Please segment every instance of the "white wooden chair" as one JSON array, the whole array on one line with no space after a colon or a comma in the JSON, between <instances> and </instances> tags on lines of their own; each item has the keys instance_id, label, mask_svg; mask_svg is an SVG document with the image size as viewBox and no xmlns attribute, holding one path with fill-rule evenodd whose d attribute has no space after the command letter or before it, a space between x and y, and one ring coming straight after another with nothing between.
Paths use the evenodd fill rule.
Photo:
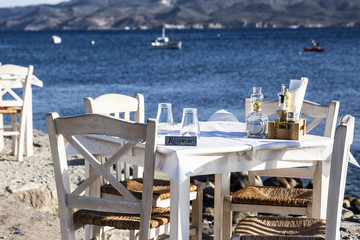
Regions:
<instances>
[{"instance_id":1,"label":"white wooden chair","mask_svg":"<svg viewBox=\"0 0 360 240\"><path fill-rule=\"evenodd\" d=\"M323 121L325 121L324 134L325 137L334 138L340 103L337 101L331 101L328 106L321 105L307 100L304 100L301 112L301 116L304 116L312 118L311 121L307 121L306 133L308 133ZM255 186L255 182L256 176L275 177L303 178L308 179L312 179L314 175L315 167L310 168L302 168L280 169L274 169L253 171L249 171L249 185ZM272 101L263 102L262 109L267 116L275 115L275 113L278 103L277 99ZM245 99L245 114L249 114L251 110L250 99ZM311 211L311 202L307 211L309 218ZM306 212L301 213L306 215ZM277 212L279 210L273 210Z\"/></svg>"},{"instance_id":2,"label":"white wooden chair","mask_svg":"<svg viewBox=\"0 0 360 240\"><path fill-rule=\"evenodd\" d=\"M109 226L138 232L138 238L142 240L153 238L169 231L169 208L153 208L152 203L154 172L155 168L156 132L156 120L149 119L146 124L135 123L100 114L89 114L71 117L59 117L57 113L48 113L46 118L54 167L60 217L62 239L75 239L75 230L86 225ZM129 152L140 141L145 141L145 154L143 162L144 170L144 181L142 198L138 199L108 171L113 164ZM88 134L94 134L118 137L127 140L127 143L111 156L105 164L101 164L75 137ZM74 189L70 189L69 171L65 149L65 140L74 147L95 170L78 186ZM121 200L109 199L94 196L90 197L83 196L83 192L94 184L99 177L103 177L118 191L125 197Z\"/></svg>"},{"instance_id":3,"label":"white wooden chair","mask_svg":"<svg viewBox=\"0 0 360 240\"><path fill-rule=\"evenodd\" d=\"M305 168L295 168L275 169L251 171L248 172L249 178L249 186L239 190L233 193L231 199L231 211L225 211L223 217L224 221L223 226L223 239L229 238L231 230L232 216L232 211L238 212L265 213L270 213L284 215L292 214L295 215L303 215L312 216L312 207L313 189L270 187L263 187L255 186L256 176L301 178L310 179L314 177L316 167L320 168L322 163L318 161L317 166ZM320 123L325 120L324 136L333 138L335 131L338 114L339 102L333 100L327 107L310 101L304 100L301 112L301 115L311 117L313 121L307 122L306 132L310 131ZM262 111L268 116L276 115L275 114L278 103L277 99L272 101L263 102L262 107ZM245 114L250 114L250 99L245 99ZM322 186L314 186L314 189L318 189Z\"/></svg>"},{"instance_id":4,"label":"white wooden chair","mask_svg":"<svg viewBox=\"0 0 360 240\"><path fill-rule=\"evenodd\" d=\"M96 113L110 115L124 119L142 123L144 122L145 114L144 98L142 94L135 94L134 97L120 94L107 94L99 96L95 99L88 97L84 99L85 113ZM133 170L133 174L131 177L130 168L130 164L117 162L115 168L117 177L128 189L141 198L141 191L143 183L142 172L142 168L137 166L131 166ZM191 234L198 239L202 239L202 216L203 200L202 189L200 185L191 184L190 189L190 199L192 202L192 229ZM153 203L154 206L163 207L170 207L170 181L161 179L154 179L153 194L154 198ZM111 185L107 184L105 180L101 185L101 195L108 198L122 198L121 194Z\"/></svg>"},{"instance_id":5,"label":"white wooden chair","mask_svg":"<svg viewBox=\"0 0 360 240\"><path fill-rule=\"evenodd\" d=\"M306 122L306 133L308 133L323 121L325 121L324 133L323 136L331 138L334 138L340 103L337 101L331 101L328 106L321 105L304 99L303 104L301 111L301 116L313 118ZM297 178L312 179L314 175L315 167L310 168L302 168L280 169L274 169L254 171L249 171L249 185L255 186L255 182L256 176L273 177L284 177ZM276 100L263 102L262 106L262 110L267 116L271 116L275 115L276 110L278 103L277 99ZM245 114L250 114L251 108L250 99L245 99ZM311 213L311 204L309 204L309 208L306 212ZM277 212L279 210L273 210Z\"/></svg>"},{"instance_id":6,"label":"white wooden chair","mask_svg":"<svg viewBox=\"0 0 360 240\"><path fill-rule=\"evenodd\" d=\"M12 153L17 156L18 161L23 161L24 148L26 129L27 121L27 116L29 113L31 105L31 81L33 74L33 66L24 67L20 66L7 64L8 65L0 65L0 75L9 75L10 78L15 78L10 81L4 81L0 80L0 88L1 92L0 101L0 114L7 115L11 115L11 126L7 128L1 126L0 135L3 136L12 136ZM16 88L17 81L22 81L20 80L24 79L23 85L22 96L20 96L13 90ZM27 151L31 151L28 148ZM18 119L18 115L19 117L19 122Z\"/></svg>"},{"instance_id":7,"label":"white wooden chair","mask_svg":"<svg viewBox=\"0 0 360 240\"><path fill-rule=\"evenodd\" d=\"M247 217L238 224L235 229L235 234L232 239L309 239L340 240L340 224L346 179L348 165L348 161L350 156L350 147L353 141L355 118L349 115L340 118L340 124L336 130L331 161L330 178L328 193L326 221L320 219L287 217ZM230 196L224 196L224 209L230 208Z\"/></svg>"},{"instance_id":8,"label":"white wooden chair","mask_svg":"<svg viewBox=\"0 0 360 240\"><path fill-rule=\"evenodd\" d=\"M132 120L136 122L145 123L145 113L144 96L141 94L135 94L134 97L129 96L121 94L104 94L94 99L90 97L84 98L85 113L96 113L109 115L120 118L126 120ZM142 177L142 167L134 166L132 167L133 173L131 177L131 166L128 164L119 162L115 164L116 168L115 169L118 179L121 180L130 179L132 176L137 177Z\"/></svg>"}]
</instances>

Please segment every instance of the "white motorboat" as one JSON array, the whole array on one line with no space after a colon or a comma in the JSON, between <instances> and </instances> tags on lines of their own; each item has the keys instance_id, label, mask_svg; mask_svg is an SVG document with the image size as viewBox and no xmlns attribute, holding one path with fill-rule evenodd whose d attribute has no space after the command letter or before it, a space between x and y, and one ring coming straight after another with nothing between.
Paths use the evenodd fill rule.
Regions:
<instances>
[{"instance_id":1,"label":"white motorboat","mask_svg":"<svg viewBox=\"0 0 360 240\"><path fill-rule=\"evenodd\" d=\"M162 36L157 38L151 42L151 46L158 49L181 49L182 45L182 42L180 41L174 41L173 38L173 33L172 36L172 41L169 41L169 38L165 36L165 28L163 28L162 31Z\"/></svg>"}]
</instances>

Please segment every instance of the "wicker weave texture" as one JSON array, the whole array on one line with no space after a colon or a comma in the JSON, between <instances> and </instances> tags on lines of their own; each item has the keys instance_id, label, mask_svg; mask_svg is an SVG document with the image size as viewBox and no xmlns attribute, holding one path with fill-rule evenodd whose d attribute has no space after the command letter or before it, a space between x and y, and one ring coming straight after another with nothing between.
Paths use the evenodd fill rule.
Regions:
<instances>
[{"instance_id":1,"label":"wicker weave texture","mask_svg":"<svg viewBox=\"0 0 360 240\"><path fill-rule=\"evenodd\" d=\"M258 187L250 186L239 190L232 194L232 203L245 204L270 205L282 206L305 207L307 206L308 202L312 200L312 196L313 192L312 189L289 188L271 187Z\"/></svg>"},{"instance_id":2,"label":"wicker weave texture","mask_svg":"<svg viewBox=\"0 0 360 240\"><path fill-rule=\"evenodd\" d=\"M120 229L135 230L139 230L140 224L140 215L136 214L119 214L113 213L92 211L86 210L80 210L74 213L74 222L76 223L97 225L104 226L108 226ZM154 228L170 223L170 208L152 208L152 214L150 224L150 228Z\"/></svg>"},{"instance_id":3,"label":"wicker weave texture","mask_svg":"<svg viewBox=\"0 0 360 240\"><path fill-rule=\"evenodd\" d=\"M23 109L19 107L0 107L0 114L20 114L21 110Z\"/></svg>"},{"instance_id":4,"label":"wicker weave texture","mask_svg":"<svg viewBox=\"0 0 360 240\"><path fill-rule=\"evenodd\" d=\"M326 225L325 220L312 219L306 218L294 218L286 217L282 218L276 217L248 217L240 221L234 232L241 234L241 239L251 240L266 239L287 239L287 240L291 239L314 240L324 240L325 232L325 227Z\"/></svg>"},{"instance_id":5,"label":"wicker weave texture","mask_svg":"<svg viewBox=\"0 0 360 240\"><path fill-rule=\"evenodd\" d=\"M158 197L162 200L169 199L170 197L170 181L166 180L158 179L154 179L153 194L154 196ZM143 185L143 179L141 178L136 178L134 179L129 179L121 182L136 198L141 199L142 195ZM103 186L102 185L101 192L116 195L120 195L120 194L112 185L108 184L107 184ZM193 184L190 184L190 192L198 191L197 190L197 186Z\"/></svg>"}]
</instances>

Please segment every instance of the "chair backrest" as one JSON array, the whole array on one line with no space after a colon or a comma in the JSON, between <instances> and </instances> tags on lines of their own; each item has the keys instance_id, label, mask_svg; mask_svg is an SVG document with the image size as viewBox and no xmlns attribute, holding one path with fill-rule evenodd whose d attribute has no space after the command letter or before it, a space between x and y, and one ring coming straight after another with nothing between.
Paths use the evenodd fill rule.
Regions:
<instances>
[{"instance_id":1,"label":"chair backrest","mask_svg":"<svg viewBox=\"0 0 360 240\"><path fill-rule=\"evenodd\" d=\"M145 117L144 98L142 94L135 94L134 97L129 96L120 94L104 94L94 99L90 97L84 98L85 113L97 113L108 114L113 116L122 118L126 120L130 120L130 113L134 113L134 117L133 121L144 123L145 121Z\"/></svg>"},{"instance_id":2,"label":"chair backrest","mask_svg":"<svg viewBox=\"0 0 360 240\"><path fill-rule=\"evenodd\" d=\"M48 113L46 118L54 167L62 233L73 232L74 228L73 215L73 209L83 209L106 212L117 212L137 214L141 214L140 231L140 239L148 239L150 219L155 162L156 119L149 119L146 124L136 123L101 114L88 114L71 117L61 117L56 113ZM140 201L120 183L108 170L117 161L129 152L140 141L145 141L144 170L144 181L142 198ZM87 135L88 134L105 135L124 139L124 145L115 153L111 156L105 164L101 164L89 150L77 140L77 136ZM76 149L95 170L90 176L85 177L85 181L80 184L74 191L70 189L68 165L67 160L64 139ZM126 198L122 200L118 200L83 196L81 194L93 184L100 176L103 177L119 192Z\"/></svg>"},{"instance_id":3,"label":"chair backrest","mask_svg":"<svg viewBox=\"0 0 360 240\"><path fill-rule=\"evenodd\" d=\"M329 185L328 196L327 208L326 225L326 234L325 239L329 240L336 239L340 239L340 222L341 218L343 201L346 182L346 178L348 165L348 161L350 156L350 147L353 141L355 118L349 115L345 115L340 119L340 123L336 130L334 141L333 150L331 160L331 164Z\"/></svg>"},{"instance_id":4,"label":"chair backrest","mask_svg":"<svg viewBox=\"0 0 360 240\"><path fill-rule=\"evenodd\" d=\"M135 94L134 97L129 96L121 94L104 94L94 99L90 97L84 98L85 113L92 113L105 114L121 118L127 120L132 120L136 122L145 123L145 117L144 96L141 94ZM115 165L116 165L115 171L117 176L119 180L123 180L128 179L132 177L142 177L143 172L141 167L135 166L132 167L133 173L131 177L131 170L130 164L123 162L118 161ZM133 119L131 119L131 113L133 113Z\"/></svg>"},{"instance_id":5,"label":"chair backrest","mask_svg":"<svg viewBox=\"0 0 360 240\"><path fill-rule=\"evenodd\" d=\"M307 134L310 131L324 120L326 121L325 126L324 132L324 136L332 138L334 137L340 103L337 101L331 101L328 106L321 105L304 99L301 111L301 116L306 116L312 118L312 121L307 122L306 130ZM264 101L262 104L262 110L267 116L271 116L275 115L278 104L278 100L273 100L271 101ZM251 106L250 99L246 98L244 101L245 117L251 112Z\"/></svg>"},{"instance_id":6,"label":"chair backrest","mask_svg":"<svg viewBox=\"0 0 360 240\"><path fill-rule=\"evenodd\" d=\"M12 106L23 107L25 100L30 97L29 93L29 88L31 84L31 80L33 75L33 66L31 65L27 67L18 66L16 65L7 64L5 65L0 65L0 75L2 75L2 79L0 79L0 88L1 92L0 97L0 106L5 107ZM22 96L19 95L12 90L15 88L19 88L19 82L21 82L20 87L23 87ZM12 99L2 99L6 95L10 95Z\"/></svg>"}]
</instances>

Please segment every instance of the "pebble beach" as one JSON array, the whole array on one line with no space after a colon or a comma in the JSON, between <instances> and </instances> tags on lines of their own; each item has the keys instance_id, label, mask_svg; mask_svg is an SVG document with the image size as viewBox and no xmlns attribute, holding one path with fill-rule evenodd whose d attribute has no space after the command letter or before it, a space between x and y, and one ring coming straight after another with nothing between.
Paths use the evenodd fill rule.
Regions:
<instances>
[{"instance_id":1,"label":"pebble beach","mask_svg":"<svg viewBox=\"0 0 360 240\"><path fill-rule=\"evenodd\" d=\"M36 130L34 130L34 155L29 157L25 157L23 162L18 162L9 152L11 143L10 138L5 138L5 146L3 152L0 153L0 239L61 239L56 196L56 190L51 155L47 133ZM213 215L213 194L214 186L211 176L197 178L192 181L200 181L204 188L204 213L203 218L204 228L203 239L213 239L212 235L213 231L212 227ZM341 227L341 239L360 239L360 212L358 212L350 205L348 209L344 209L343 217ZM71 160L71 170L75 177L71 179L71 184L77 184L82 181L82 176L84 173L84 160L75 158ZM113 230L106 235L108 239L128 239L127 233L123 231ZM84 239L84 231L80 229L77 233L77 239ZM232 184L239 184L240 178L234 180Z\"/></svg>"}]
</instances>

